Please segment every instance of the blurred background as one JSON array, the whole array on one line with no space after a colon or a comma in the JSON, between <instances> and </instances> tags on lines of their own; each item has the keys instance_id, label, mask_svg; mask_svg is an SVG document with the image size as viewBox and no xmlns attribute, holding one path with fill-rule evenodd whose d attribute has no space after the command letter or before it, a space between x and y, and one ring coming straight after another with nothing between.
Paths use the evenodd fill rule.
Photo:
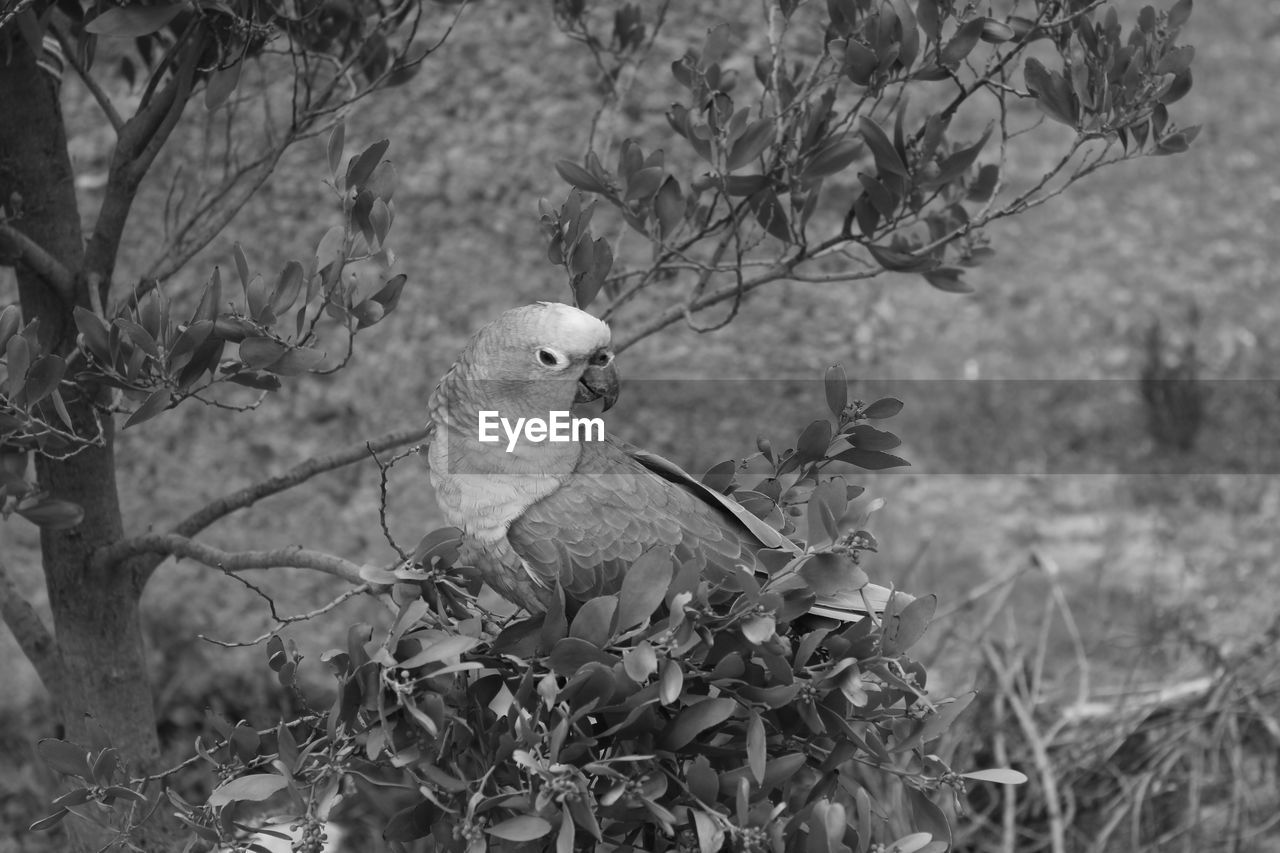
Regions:
<instances>
[{"instance_id":1,"label":"blurred background","mask_svg":"<svg viewBox=\"0 0 1280 853\"><path fill-rule=\"evenodd\" d=\"M1070 707L1127 744L1122 711L1173 688L1195 693L1234 654L1252 649L1280 608L1280 238L1280 100L1280 3L1199 3L1181 41L1196 46L1195 87L1177 107L1180 124L1205 126L1189 153L1125 164L1086 179L1052 203L988 229L996 256L966 276L977 292L957 296L932 289L918 276L893 275L851 285L788 284L757 292L729 327L710 335L675 326L623 353L624 399L607 417L611 431L699 473L718 461L753 454L758 433L790 447L803 424L825 413L820 377L829 363L841 362L862 399L897 396L907 408L886 426L902 437L911 469L848 475L885 503L868 522L881 547L869 569L875 581L939 595L941 616L920 652L944 696L1025 667L1034 677L1027 705L1060 721ZM581 157L595 100L582 94L593 74L590 56L555 29L541 5L480 3L412 82L358 104L347 118L348 151L387 136L400 177L392 242L409 281L399 309L359 346L351 370L292 382L250 415L186 407L121 436L124 515L159 530L211 499L319 454L424 419L425 399L471 333L504 309L538 299L569 300L563 269L548 265L535 202L566 193L553 161ZM150 583L144 601L163 716L184 749L211 704L234 717L273 710L281 701L260 648L228 651L198 639L245 640L272 627L266 605L232 578L172 561ZM300 544L378 565L395 558L379 530L379 470L372 462L335 472L220 524L207 539L226 548ZM166 287L195 290L241 241L252 260L271 267L307 253L338 214L324 185L324 139L298 145L225 233ZM19 759L0 771L0 822L26 825L38 776L31 743L55 732L38 681L8 634L0 631L0 752ZM84 209L93 211L112 143L85 92L69 74L63 96ZM410 456L391 472L389 527L407 549L440 522L422 461ZM612 132L640 137L646 149L678 144L662 115L672 96L661 72L637 87ZM145 189L133 214L120 280L141 276L158 244L148 234L166 199L160 185ZM357 600L290 632L312 662L355 621L382 618L377 608ZM291 614L317 607L341 590L311 573L275 571L259 580ZM34 528L13 520L0 528L0 545L37 607L43 602ZM734 19L735 3L677 10L657 45L677 57L718 16ZM1185 377L1188 398L1170 403L1144 399L1142 376ZM1216 821L1276 794L1272 787L1225 794ZM166 177L196 145L198 128L173 143L154 173ZM1035 175L1058 152L1027 149L1011 168ZM1280 741L1274 706L1241 711ZM1268 673L1248 695L1275 698L1276 682ZM761 414L761 399L778 399L776 414Z\"/></svg>"}]
</instances>

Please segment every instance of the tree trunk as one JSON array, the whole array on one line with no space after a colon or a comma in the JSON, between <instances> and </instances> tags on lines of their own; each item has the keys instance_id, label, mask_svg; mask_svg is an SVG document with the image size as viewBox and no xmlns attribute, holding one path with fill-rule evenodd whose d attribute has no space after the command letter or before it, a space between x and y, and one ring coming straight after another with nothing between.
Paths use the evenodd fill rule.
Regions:
<instances>
[{"instance_id":1,"label":"tree trunk","mask_svg":"<svg viewBox=\"0 0 1280 853\"><path fill-rule=\"evenodd\" d=\"M122 538L110 417L103 417L103 447L90 447L63 461L37 457L36 471L39 485L58 498L74 501L84 509L84 522L70 530L42 530L42 560L52 612L56 642L63 664L63 689L54 697L69 740L86 743L84 717L89 714L101 725L134 771L153 767L160 753L139 617L140 580L136 572L122 567L98 576L88 570L94 549ZM56 84L38 65L26 41L11 29L0 37L0 86L0 166L0 200L21 194L22 217L10 221L76 275L75 303L88 307L90 294L81 270L84 252L80 219ZM16 270L25 323L38 318L43 346L64 354L75 348L74 306L35 273L19 264ZM88 435L97 429L91 400L68 394L67 406L78 429Z\"/></svg>"}]
</instances>

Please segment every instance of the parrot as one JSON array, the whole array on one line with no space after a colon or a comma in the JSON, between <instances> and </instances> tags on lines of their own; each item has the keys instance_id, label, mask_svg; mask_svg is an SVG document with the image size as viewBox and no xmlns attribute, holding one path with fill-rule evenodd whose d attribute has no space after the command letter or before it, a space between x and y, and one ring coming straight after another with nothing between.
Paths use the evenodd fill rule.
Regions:
<instances>
[{"instance_id":1,"label":"parrot","mask_svg":"<svg viewBox=\"0 0 1280 853\"><path fill-rule=\"evenodd\" d=\"M608 325L587 312L563 303L540 302L506 311L475 334L429 398L428 411L433 432L427 454L431 481L446 522L462 531L458 564L469 566L499 595L534 614L549 609L559 585L570 604L619 591L627 568L652 548L667 550L680 567L694 560L701 569L732 573L739 564L766 575L755 555L764 548L801 552L800 547L727 496L704 485L670 461L609 436L571 435L562 441L481 440L482 429L500 416L511 425L571 410L574 405L600 400L607 411L619 397L620 383ZM892 592L870 584L853 595L819 597L810 613L842 621L857 620L870 608L882 612Z\"/></svg>"}]
</instances>

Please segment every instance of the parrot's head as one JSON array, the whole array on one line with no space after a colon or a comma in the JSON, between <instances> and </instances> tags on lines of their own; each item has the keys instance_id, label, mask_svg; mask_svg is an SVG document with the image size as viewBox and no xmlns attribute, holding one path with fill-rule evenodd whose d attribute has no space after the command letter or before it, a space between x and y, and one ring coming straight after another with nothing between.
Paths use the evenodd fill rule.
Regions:
<instances>
[{"instance_id":1,"label":"parrot's head","mask_svg":"<svg viewBox=\"0 0 1280 853\"><path fill-rule=\"evenodd\" d=\"M619 385L609 329L604 322L577 308L561 303L540 302L506 311L501 316L478 332L468 345L463 357L469 379L485 386L483 396L491 402L505 402L513 410L561 411L570 409L571 405L601 399L606 410L617 400Z\"/></svg>"}]
</instances>

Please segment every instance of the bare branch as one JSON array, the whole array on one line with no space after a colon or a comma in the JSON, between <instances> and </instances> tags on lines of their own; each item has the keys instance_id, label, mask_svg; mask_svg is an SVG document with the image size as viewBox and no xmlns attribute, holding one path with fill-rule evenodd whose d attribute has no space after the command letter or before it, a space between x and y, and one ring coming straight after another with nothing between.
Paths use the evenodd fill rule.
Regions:
<instances>
[{"instance_id":1,"label":"bare branch","mask_svg":"<svg viewBox=\"0 0 1280 853\"><path fill-rule=\"evenodd\" d=\"M37 243L25 234L6 223L0 221L0 261L5 265L24 264L32 270L61 296L68 301L73 300L75 288L75 279L72 272Z\"/></svg>"},{"instance_id":2,"label":"bare branch","mask_svg":"<svg viewBox=\"0 0 1280 853\"><path fill-rule=\"evenodd\" d=\"M371 452L378 452L427 438L430 426L416 426L387 433L380 437L356 444L326 456L311 459L292 468L280 475L247 487L213 502L181 522L174 528L174 532L183 536L192 536L208 527L212 523L235 511L249 506L264 498L292 488L318 474L368 459Z\"/></svg>"},{"instance_id":3,"label":"bare branch","mask_svg":"<svg viewBox=\"0 0 1280 853\"><path fill-rule=\"evenodd\" d=\"M738 300L753 290L775 281L795 279L793 269L801 262L801 258L796 257L780 262L771 269L745 282L735 282L704 294L693 302L672 305L622 338L615 346L615 351L620 352L668 326L685 319L691 314L731 299ZM879 274L879 270L861 272L844 272L838 274L837 281L854 281L870 278ZM804 280L817 281L832 280L819 276L806 276Z\"/></svg>"},{"instance_id":4,"label":"bare branch","mask_svg":"<svg viewBox=\"0 0 1280 853\"><path fill-rule=\"evenodd\" d=\"M179 120L191 92L201 45L199 34L204 24L197 22L180 37L169 56L174 56L175 70L165 85L140 107L137 113L122 125L110 166L105 194L91 237L86 246L84 268L89 274L100 276L103 284L109 284L124 229L138 186Z\"/></svg>"},{"instance_id":5,"label":"bare branch","mask_svg":"<svg viewBox=\"0 0 1280 853\"><path fill-rule=\"evenodd\" d=\"M82 67L79 61L79 52L63 30L55 23L51 23L50 28L62 49L67 60L101 109L119 138L125 123L109 96L93 76Z\"/></svg>"},{"instance_id":6,"label":"bare branch","mask_svg":"<svg viewBox=\"0 0 1280 853\"><path fill-rule=\"evenodd\" d=\"M5 564L0 561L0 615L14 636L27 659L31 662L48 692L56 698L59 694L59 685L64 682L63 664L52 634L32 605L22 594Z\"/></svg>"},{"instance_id":7,"label":"bare branch","mask_svg":"<svg viewBox=\"0 0 1280 853\"><path fill-rule=\"evenodd\" d=\"M192 537L224 517L238 510L246 508L269 496L291 489L319 474L368 459L370 451L377 452L426 439L430 432L430 426L418 426L390 432L372 440L355 444L329 455L308 460L279 475L249 486L214 501L189 516L174 527L173 533L180 537ZM160 556L151 558L142 564L141 571L144 578L154 571L167 555L162 552L151 552Z\"/></svg>"},{"instance_id":8,"label":"bare branch","mask_svg":"<svg viewBox=\"0 0 1280 853\"><path fill-rule=\"evenodd\" d=\"M144 534L100 549L94 554L93 563L95 571L108 571L123 561L146 554L155 554L187 558L227 572L290 567L311 569L358 584L365 583L360 575L360 566L341 557L296 546L268 550L228 552L176 534Z\"/></svg>"},{"instance_id":9,"label":"bare branch","mask_svg":"<svg viewBox=\"0 0 1280 853\"><path fill-rule=\"evenodd\" d=\"M373 585L366 582L345 591L335 598L319 608L293 616L282 616L277 612L274 600L255 585L231 571L225 571L228 576L240 582L266 601L273 619L277 623L276 627L248 641L226 641L210 637L202 633L197 635L198 639L226 648L232 648L252 646L265 642L282 627L297 622L309 620L331 611L353 597L374 591Z\"/></svg>"}]
</instances>

